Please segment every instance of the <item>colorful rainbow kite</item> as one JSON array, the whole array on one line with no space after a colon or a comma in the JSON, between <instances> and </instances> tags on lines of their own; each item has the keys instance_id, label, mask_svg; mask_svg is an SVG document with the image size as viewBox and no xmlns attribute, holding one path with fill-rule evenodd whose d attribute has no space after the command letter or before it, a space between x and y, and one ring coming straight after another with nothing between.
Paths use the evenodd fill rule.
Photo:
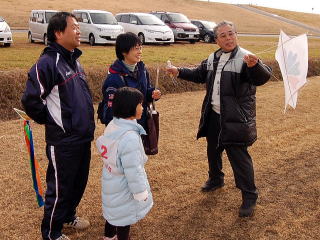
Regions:
<instances>
[{"instance_id":1,"label":"colorful rainbow kite","mask_svg":"<svg viewBox=\"0 0 320 240\"><path fill-rule=\"evenodd\" d=\"M34 150L32 132L29 120L24 120L24 127L25 139L30 158L30 164L33 182L33 187L36 193L36 197L39 207L40 207L44 205L43 197L43 190L41 185L41 181L39 171L39 164L37 160L35 159L34 154Z\"/></svg>"},{"instance_id":2,"label":"colorful rainbow kite","mask_svg":"<svg viewBox=\"0 0 320 240\"><path fill-rule=\"evenodd\" d=\"M41 183L40 175L39 171L40 169L38 161L35 158L34 153L34 149L32 131L30 124L30 118L22 111L18 109L14 109L24 121L24 132L26 144L29 154L30 160L31 174L32 172L33 187L36 193L36 197L38 204L39 207L42 207L44 205L43 196L43 189Z\"/></svg>"}]
</instances>

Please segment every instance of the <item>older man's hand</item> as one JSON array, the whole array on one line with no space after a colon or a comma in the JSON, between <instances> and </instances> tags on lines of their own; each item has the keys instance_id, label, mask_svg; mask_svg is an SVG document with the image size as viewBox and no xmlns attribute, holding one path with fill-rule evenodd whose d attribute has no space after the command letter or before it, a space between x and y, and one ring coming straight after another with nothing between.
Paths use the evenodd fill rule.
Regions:
<instances>
[{"instance_id":1,"label":"older man's hand","mask_svg":"<svg viewBox=\"0 0 320 240\"><path fill-rule=\"evenodd\" d=\"M257 56L250 54L246 54L248 55L245 55L243 59L246 63L249 68L255 66L258 62L259 60Z\"/></svg>"}]
</instances>

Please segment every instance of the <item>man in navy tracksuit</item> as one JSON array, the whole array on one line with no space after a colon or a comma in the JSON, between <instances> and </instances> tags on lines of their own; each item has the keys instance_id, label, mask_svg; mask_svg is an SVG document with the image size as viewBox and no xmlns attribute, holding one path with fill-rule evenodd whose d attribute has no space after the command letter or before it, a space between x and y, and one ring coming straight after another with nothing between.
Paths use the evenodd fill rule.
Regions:
<instances>
[{"instance_id":1,"label":"man in navy tracksuit","mask_svg":"<svg viewBox=\"0 0 320 240\"><path fill-rule=\"evenodd\" d=\"M45 48L37 63L31 68L22 101L26 113L39 124L45 124L46 142L46 152L49 160L46 178L47 186L45 198L44 214L41 229L43 239L68 240L69 238L62 233L63 226L79 229L87 228L90 224L87 220L76 216L76 209L82 197L87 183L91 154L91 142L94 136L94 113L92 99L83 70L78 61L81 51L76 48L80 45L80 35L79 26L75 17L71 13L61 12L51 18L48 27L48 33L49 47Z\"/></svg>"}]
</instances>

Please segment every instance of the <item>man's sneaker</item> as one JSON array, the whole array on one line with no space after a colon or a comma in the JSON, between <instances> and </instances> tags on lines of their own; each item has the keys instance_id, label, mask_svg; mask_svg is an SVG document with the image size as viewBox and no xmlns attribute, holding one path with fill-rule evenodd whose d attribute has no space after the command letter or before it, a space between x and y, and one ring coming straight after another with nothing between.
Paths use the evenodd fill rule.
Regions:
<instances>
[{"instance_id":1,"label":"man's sneaker","mask_svg":"<svg viewBox=\"0 0 320 240\"><path fill-rule=\"evenodd\" d=\"M58 238L55 240L70 240L70 238L63 234Z\"/></svg>"},{"instance_id":2,"label":"man's sneaker","mask_svg":"<svg viewBox=\"0 0 320 240\"><path fill-rule=\"evenodd\" d=\"M214 191L218 189L223 187L224 186L224 182L220 182L220 183L215 182L211 179L209 178L201 188L201 191L204 192Z\"/></svg>"},{"instance_id":3,"label":"man's sneaker","mask_svg":"<svg viewBox=\"0 0 320 240\"><path fill-rule=\"evenodd\" d=\"M64 227L68 228L68 227L80 230L88 228L90 226L90 222L87 220L83 218L77 217L73 221L66 223L63 225Z\"/></svg>"},{"instance_id":4,"label":"man's sneaker","mask_svg":"<svg viewBox=\"0 0 320 240\"><path fill-rule=\"evenodd\" d=\"M114 235L116 236L109 238L111 237L107 237L105 236L101 239L104 240L118 240L117 235Z\"/></svg>"},{"instance_id":5,"label":"man's sneaker","mask_svg":"<svg viewBox=\"0 0 320 240\"><path fill-rule=\"evenodd\" d=\"M251 217L253 216L256 205L256 201L250 201L246 202L244 201L241 205L239 211L239 217Z\"/></svg>"}]
</instances>

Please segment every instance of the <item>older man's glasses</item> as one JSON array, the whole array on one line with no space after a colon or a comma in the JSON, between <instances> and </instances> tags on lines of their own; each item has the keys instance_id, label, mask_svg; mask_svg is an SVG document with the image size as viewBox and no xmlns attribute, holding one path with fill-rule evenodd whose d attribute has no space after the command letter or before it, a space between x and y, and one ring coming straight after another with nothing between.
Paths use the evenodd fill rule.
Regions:
<instances>
[{"instance_id":1,"label":"older man's glasses","mask_svg":"<svg viewBox=\"0 0 320 240\"><path fill-rule=\"evenodd\" d=\"M218 38L223 39L225 39L229 37L230 38L234 37L236 33L237 32L231 31L227 32L225 32L218 34Z\"/></svg>"}]
</instances>

